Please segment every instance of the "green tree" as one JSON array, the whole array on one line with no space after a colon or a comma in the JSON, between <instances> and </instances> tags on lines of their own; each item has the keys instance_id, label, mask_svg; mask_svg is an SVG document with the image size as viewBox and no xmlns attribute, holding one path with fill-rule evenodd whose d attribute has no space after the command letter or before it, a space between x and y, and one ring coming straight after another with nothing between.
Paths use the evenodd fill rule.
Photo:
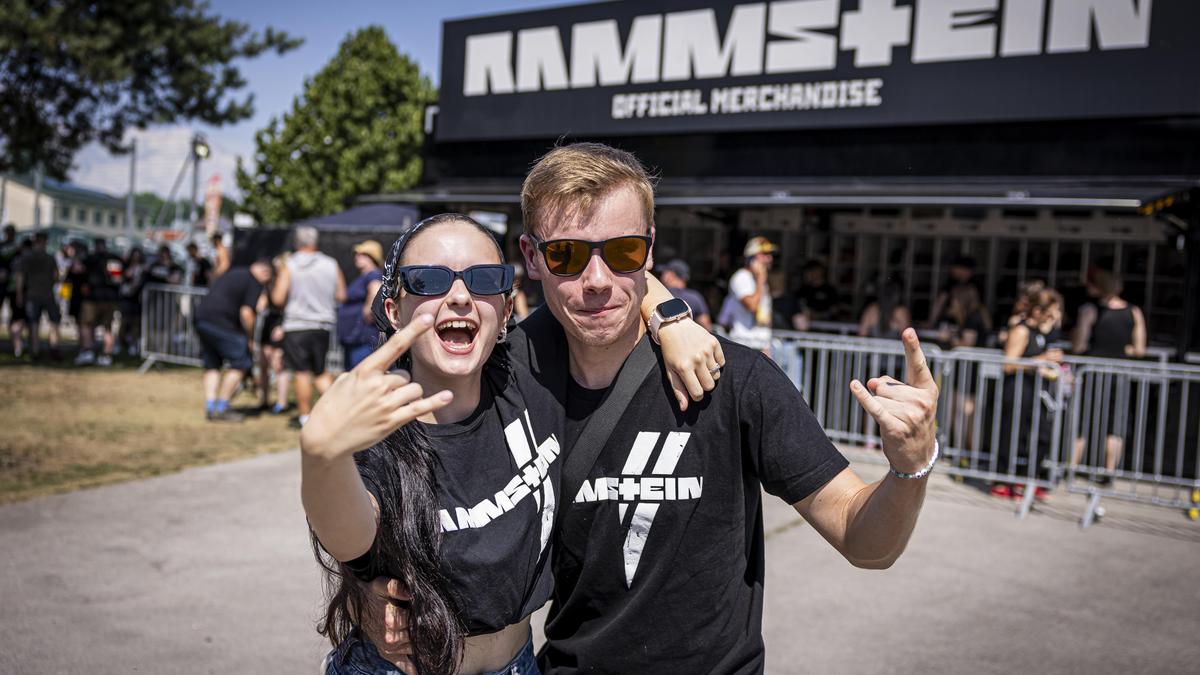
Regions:
<instances>
[{"instance_id":1,"label":"green tree","mask_svg":"<svg viewBox=\"0 0 1200 675\"><path fill-rule=\"evenodd\" d=\"M41 165L48 174L63 179L78 149L96 139L116 154L124 151L123 141L126 129L193 119L216 126L241 121L253 115L253 95L237 100L230 97L246 84L234 62L271 50L279 54L299 46L302 41L270 28L257 35L245 24L208 14L207 2L192 0L125 0L121 2L86 0L5 0L0 3L0 172L27 172Z\"/></svg>"},{"instance_id":2,"label":"green tree","mask_svg":"<svg viewBox=\"0 0 1200 675\"><path fill-rule=\"evenodd\" d=\"M337 54L320 72L305 81L303 96L294 100L291 110L256 134L256 166L251 174L238 160L237 180L243 196L243 209L265 225L278 225L342 210L358 195L407 189L417 183L422 171L423 119L425 106L435 99L434 89L415 63L396 49L380 26L371 26L350 34L342 43Z\"/></svg>"}]
</instances>

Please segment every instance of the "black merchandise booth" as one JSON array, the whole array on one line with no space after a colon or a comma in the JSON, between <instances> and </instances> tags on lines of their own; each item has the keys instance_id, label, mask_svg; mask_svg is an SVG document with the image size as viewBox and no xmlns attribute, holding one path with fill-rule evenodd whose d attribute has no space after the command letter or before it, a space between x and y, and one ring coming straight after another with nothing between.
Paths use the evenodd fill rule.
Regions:
<instances>
[{"instance_id":1,"label":"black merchandise booth","mask_svg":"<svg viewBox=\"0 0 1200 675\"><path fill-rule=\"evenodd\" d=\"M655 259L683 258L692 267L692 284L718 303L746 239L763 234L781 246L770 285L782 296L795 289L806 261L821 261L845 300L846 320L852 319L880 278L899 279L916 321L923 319L955 259L971 257L987 306L1003 321L1022 281L1040 278L1077 300L1089 269L1108 269L1123 278L1126 298L1145 309L1152 343L1187 351L1200 347L1200 246L1200 75L1200 44L1191 33L1200 22L1200 2L1158 0L815 0L745 3L710 0L661 0L653 2L605 2L445 22L439 103L427 113L428 148L423 185L405 193L367 196L361 202L414 204L425 215L447 210L474 212L506 225L509 256L518 259L520 182L532 161L558 143L595 139L633 152L658 174Z\"/></svg>"}]
</instances>

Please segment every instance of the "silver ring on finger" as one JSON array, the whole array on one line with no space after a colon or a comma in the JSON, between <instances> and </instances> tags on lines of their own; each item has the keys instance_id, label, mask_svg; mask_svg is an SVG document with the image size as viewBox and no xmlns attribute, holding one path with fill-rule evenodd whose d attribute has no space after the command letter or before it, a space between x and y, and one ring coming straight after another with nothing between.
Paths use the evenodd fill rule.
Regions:
<instances>
[{"instance_id":1,"label":"silver ring on finger","mask_svg":"<svg viewBox=\"0 0 1200 675\"><path fill-rule=\"evenodd\" d=\"M715 367L710 368L708 372L712 375L716 375L720 373L722 367L718 366L713 366Z\"/></svg>"}]
</instances>

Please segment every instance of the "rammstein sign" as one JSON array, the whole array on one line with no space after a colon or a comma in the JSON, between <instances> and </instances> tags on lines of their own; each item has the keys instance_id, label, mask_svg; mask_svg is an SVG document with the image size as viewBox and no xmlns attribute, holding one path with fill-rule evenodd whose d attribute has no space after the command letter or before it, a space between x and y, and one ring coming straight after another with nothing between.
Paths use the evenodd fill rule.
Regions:
<instances>
[{"instance_id":1,"label":"rammstein sign","mask_svg":"<svg viewBox=\"0 0 1200 675\"><path fill-rule=\"evenodd\" d=\"M462 140L720 131L1200 114L1200 41L1192 34L1200 22L1200 0L797 0L749 3L691 0L605 2L444 23L438 140Z\"/></svg>"}]
</instances>

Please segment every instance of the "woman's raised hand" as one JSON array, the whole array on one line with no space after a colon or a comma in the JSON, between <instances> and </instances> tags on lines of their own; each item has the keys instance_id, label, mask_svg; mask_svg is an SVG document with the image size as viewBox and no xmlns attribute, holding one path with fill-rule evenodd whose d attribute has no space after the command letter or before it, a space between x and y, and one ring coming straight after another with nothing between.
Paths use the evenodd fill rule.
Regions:
<instances>
[{"instance_id":1,"label":"woman's raised hand","mask_svg":"<svg viewBox=\"0 0 1200 675\"><path fill-rule=\"evenodd\" d=\"M689 397L696 401L702 400L706 392L713 390L726 360L718 339L692 319L686 319L661 326L659 333L663 357L668 370L669 379L681 411L687 411Z\"/></svg>"},{"instance_id":2,"label":"woman's raised hand","mask_svg":"<svg viewBox=\"0 0 1200 675\"><path fill-rule=\"evenodd\" d=\"M315 405L300 435L301 450L307 455L328 460L350 455L378 443L400 427L451 402L452 394L447 390L425 398L421 385L411 381L410 373L402 370L388 372L395 362L411 345L418 336L432 326L433 318L427 315L420 315L396 333L352 370L339 376Z\"/></svg>"}]
</instances>

